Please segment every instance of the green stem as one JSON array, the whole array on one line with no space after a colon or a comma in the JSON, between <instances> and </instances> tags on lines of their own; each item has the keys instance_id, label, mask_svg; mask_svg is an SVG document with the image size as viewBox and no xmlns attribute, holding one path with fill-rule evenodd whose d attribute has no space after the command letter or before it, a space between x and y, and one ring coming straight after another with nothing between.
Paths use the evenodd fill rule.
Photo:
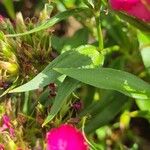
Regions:
<instances>
[{"instance_id":1,"label":"green stem","mask_svg":"<svg viewBox=\"0 0 150 150\"><path fill-rule=\"evenodd\" d=\"M25 92L25 100L23 108L23 113L27 115L28 114L28 110L29 98L29 92L27 92L29 91Z\"/></svg>"},{"instance_id":2,"label":"green stem","mask_svg":"<svg viewBox=\"0 0 150 150\"><path fill-rule=\"evenodd\" d=\"M104 47L103 42L103 36L101 27L100 18L100 13L97 15L95 15L96 26L97 30L98 39L99 47L99 51L102 51Z\"/></svg>"},{"instance_id":3,"label":"green stem","mask_svg":"<svg viewBox=\"0 0 150 150\"><path fill-rule=\"evenodd\" d=\"M92 150L97 150L95 146L91 144L89 140L87 139L84 131L85 125L85 124L87 117L85 117L87 116L83 117L82 129L82 133L86 142L87 142L91 149Z\"/></svg>"}]
</instances>

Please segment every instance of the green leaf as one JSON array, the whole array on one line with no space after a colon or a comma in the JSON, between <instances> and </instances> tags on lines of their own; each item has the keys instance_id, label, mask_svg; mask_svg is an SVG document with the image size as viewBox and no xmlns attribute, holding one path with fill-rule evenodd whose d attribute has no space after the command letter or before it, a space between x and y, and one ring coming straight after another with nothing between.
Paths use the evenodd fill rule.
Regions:
<instances>
[{"instance_id":1,"label":"green leaf","mask_svg":"<svg viewBox=\"0 0 150 150\"><path fill-rule=\"evenodd\" d=\"M15 14L13 2L12 0L3 0L2 2L6 9L10 17L13 19L15 18Z\"/></svg>"},{"instance_id":2,"label":"green leaf","mask_svg":"<svg viewBox=\"0 0 150 150\"><path fill-rule=\"evenodd\" d=\"M91 115L93 116L97 114L98 112L99 114L99 112L104 106L109 104L111 100L115 98L114 96L117 95L114 93L118 93L117 92L109 90L110 91L105 91L105 90L101 93L103 93L101 96L100 100L95 101L92 103L79 114L80 117L82 117L86 115ZM107 100L108 99L110 100Z\"/></svg>"},{"instance_id":3,"label":"green leaf","mask_svg":"<svg viewBox=\"0 0 150 150\"><path fill-rule=\"evenodd\" d=\"M87 113L91 115L91 119L89 121L86 125L85 128L85 132L89 134L90 133L94 131L100 127L101 127L107 124L114 119L115 116L120 112L123 107L128 101L128 97L126 97L126 96L122 94L117 92L112 92L112 91L107 95L110 95L105 97L99 102L97 103L99 103L97 109L96 113L95 111L91 113L92 112Z\"/></svg>"},{"instance_id":4,"label":"green leaf","mask_svg":"<svg viewBox=\"0 0 150 150\"><path fill-rule=\"evenodd\" d=\"M44 87L45 86L52 82L54 82L57 78L61 76L61 74L53 70L52 68L56 67L63 67L68 68L72 67L74 68L83 67L87 68L90 67L94 67L99 65L103 63L103 57L96 49L96 47L89 45L85 45L87 46L81 46L76 49L77 50L68 51L64 53L59 56L53 61L40 73L32 79L32 80L25 84L10 91L9 92L9 93L16 92L23 92L33 90Z\"/></svg>"},{"instance_id":5,"label":"green leaf","mask_svg":"<svg viewBox=\"0 0 150 150\"><path fill-rule=\"evenodd\" d=\"M143 61L144 64L149 73L150 73L150 57L149 59L150 53L150 34L145 34L141 32L138 32L138 38L140 46L141 54Z\"/></svg>"},{"instance_id":6,"label":"green leaf","mask_svg":"<svg viewBox=\"0 0 150 150\"><path fill-rule=\"evenodd\" d=\"M82 13L82 12L91 11L87 8L77 8L75 9L69 10L62 12L59 13L53 17L47 20L33 29L29 31L23 33L13 34L7 35L7 37L12 37L21 36L29 34L43 30L51 27L57 23L69 17L70 16L71 16Z\"/></svg>"},{"instance_id":7,"label":"green leaf","mask_svg":"<svg viewBox=\"0 0 150 150\"><path fill-rule=\"evenodd\" d=\"M133 17L131 16L129 16L125 14L120 12L116 12L119 17L123 19L123 20L128 22L137 28L138 28L143 31L146 32L150 32L150 25Z\"/></svg>"},{"instance_id":8,"label":"green leaf","mask_svg":"<svg viewBox=\"0 0 150 150\"><path fill-rule=\"evenodd\" d=\"M150 111L150 98L149 100L145 100L145 101L141 99L137 99L136 102L136 103L138 106L140 110L145 111Z\"/></svg>"},{"instance_id":9,"label":"green leaf","mask_svg":"<svg viewBox=\"0 0 150 150\"><path fill-rule=\"evenodd\" d=\"M89 84L96 87L100 88L105 89L115 90L120 92L131 97L141 99L149 99L150 97L150 85L137 77L129 73L122 71L109 68L102 68L86 69L80 68L82 69L74 68L54 68L54 70L71 77L84 83Z\"/></svg>"},{"instance_id":10,"label":"green leaf","mask_svg":"<svg viewBox=\"0 0 150 150\"><path fill-rule=\"evenodd\" d=\"M71 78L66 78L59 88L58 91L58 92L53 105L52 104L51 110L49 114L45 120L42 126L44 126L53 119L65 103L67 99L67 98L75 89L78 85L79 83L80 82Z\"/></svg>"},{"instance_id":11,"label":"green leaf","mask_svg":"<svg viewBox=\"0 0 150 150\"><path fill-rule=\"evenodd\" d=\"M140 46L140 50L142 58L144 65L150 75L150 57L149 59L150 53L150 34L146 34L139 31L138 34L138 38ZM136 102L136 103L140 110L145 111L150 111L150 102L149 100L145 101L137 99Z\"/></svg>"},{"instance_id":12,"label":"green leaf","mask_svg":"<svg viewBox=\"0 0 150 150\"><path fill-rule=\"evenodd\" d=\"M77 48L78 46L87 44L88 40L88 30L84 28L83 29L79 29L72 37L64 37L60 38L56 36L52 36L52 47L58 51L58 52L62 52L63 50L63 52L74 48Z\"/></svg>"}]
</instances>

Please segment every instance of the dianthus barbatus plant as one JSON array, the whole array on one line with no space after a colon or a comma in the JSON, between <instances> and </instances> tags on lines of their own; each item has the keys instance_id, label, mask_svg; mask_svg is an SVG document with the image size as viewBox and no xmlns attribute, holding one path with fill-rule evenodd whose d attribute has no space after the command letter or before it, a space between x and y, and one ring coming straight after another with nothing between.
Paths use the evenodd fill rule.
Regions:
<instances>
[{"instance_id":1,"label":"dianthus barbatus plant","mask_svg":"<svg viewBox=\"0 0 150 150\"><path fill-rule=\"evenodd\" d=\"M24 19L21 13L17 13L15 21L9 21L11 20L0 15L0 70L0 80L2 84L0 85L0 89L5 89L2 85L7 83L11 83L15 81L16 81L17 78L20 83L28 81L30 79L43 69L53 58L51 56L51 41L50 43L51 35L51 31L47 30L41 33L42 32L37 32L37 33L24 36L19 36L14 38L10 38L9 35L10 34L25 32L33 28L38 24L42 23L42 22L50 17L51 10L49 10L45 7L43 11L42 10L38 18L34 17L35 18L28 18Z\"/></svg>"}]
</instances>

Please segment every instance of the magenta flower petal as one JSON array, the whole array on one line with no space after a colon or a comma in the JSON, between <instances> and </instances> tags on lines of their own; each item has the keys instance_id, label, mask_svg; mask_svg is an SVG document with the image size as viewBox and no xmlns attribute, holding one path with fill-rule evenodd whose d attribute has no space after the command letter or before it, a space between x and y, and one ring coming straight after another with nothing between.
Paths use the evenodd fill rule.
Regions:
<instances>
[{"instance_id":1,"label":"magenta flower petal","mask_svg":"<svg viewBox=\"0 0 150 150\"><path fill-rule=\"evenodd\" d=\"M13 137L15 136L15 132L13 127L12 129L12 125L8 116L7 115L3 115L2 118L2 123L3 123L1 128L0 126L0 133L1 133L8 129L9 131L10 136Z\"/></svg>"},{"instance_id":2,"label":"magenta flower petal","mask_svg":"<svg viewBox=\"0 0 150 150\"><path fill-rule=\"evenodd\" d=\"M144 2L142 1L146 1L146 2L150 7L150 0L110 0L111 7L115 10L117 11L121 11L127 13L127 14L135 17L144 21L149 22L150 22L150 9L148 9L148 7L144 5Z\"/></svg>"},{"instance_id":3,"label":"magenta flower petal","mask_svg":"<svg viewBox=\"0 0 150 150\"><path fill-rule=\"evenodd\" d=\"M7 127L4 123L2 127L0 127L0 133L1 133L7 129L9 128Z\"/></svg>"},{"instance_id":4,"label":"magenta flower petal","mask_svg":"<svg viewBox=\"0 0 150 150\"><path fill-rule=\"evenodd\" d=\"M9 129L10 136L13 137L15 136L15 133L13 128L11 126Z\"/></svg>"},{"instance_id":5,"label":"magenta flower petal","mask_svg":"<svg viewBox=\"0 0 150 150\"><path fill-rule=\"evenodd\" d=\"M67 124L64 124L62 125L58 128L54 128L48 132L46 136L47 146L47 150L88 150L88 146L84 138L84 137L80 131L71 125Z\"/></svg>"},{"instance_id":6,"label":"magenta flower petal","mask_svg":"<svg viewBox=\"0 0 150 150\"><path fill-rule=\"evenodd\" d=\"M2 119L3 123L4 124L9 128L11 125L9 117L7 115L3 115Z\"/></svg>"}]
</instances>

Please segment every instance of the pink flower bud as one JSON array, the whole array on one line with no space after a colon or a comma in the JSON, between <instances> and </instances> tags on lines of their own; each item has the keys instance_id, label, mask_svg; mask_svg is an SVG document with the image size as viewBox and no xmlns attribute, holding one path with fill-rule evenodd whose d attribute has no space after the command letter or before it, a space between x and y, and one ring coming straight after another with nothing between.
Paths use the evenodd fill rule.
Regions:
<instances>
[{"instance_id":1,"label":"pink flower bud","mask_svg":"<svg viewBox=\"0 0 150 150\"><path fill-rule=\"evenodd\" d=\"M87 150L89 149L87 144L84 138L84 137L80 131L71 125L67 124L64 124L62 125L58 128L54 128L48 132L46 136L47 146L47 150Z\"/></svg>"},{"instance_id":2,"label":"pink flower bud","mask_svg":"<svg viewBox=\"0 0 150 150\"><path fill-rule=\"evenodd\" d=\"M117 11L121 11L127 13L127 14L135 17L144 21L149 22L150 22L150 0L110 0L110 2L112 9L116 10Z\"/></svg>"},{"instance_id":3,"label":"pink flower bud","mask_svg":"<svg viewBox=\"0 0 150 150\"><path fill-rule=\"evenodd\" d=\"M4 19L4 18L1 14L0 16L0 21L1 23Z\"/></svg>"}]
</instances>

